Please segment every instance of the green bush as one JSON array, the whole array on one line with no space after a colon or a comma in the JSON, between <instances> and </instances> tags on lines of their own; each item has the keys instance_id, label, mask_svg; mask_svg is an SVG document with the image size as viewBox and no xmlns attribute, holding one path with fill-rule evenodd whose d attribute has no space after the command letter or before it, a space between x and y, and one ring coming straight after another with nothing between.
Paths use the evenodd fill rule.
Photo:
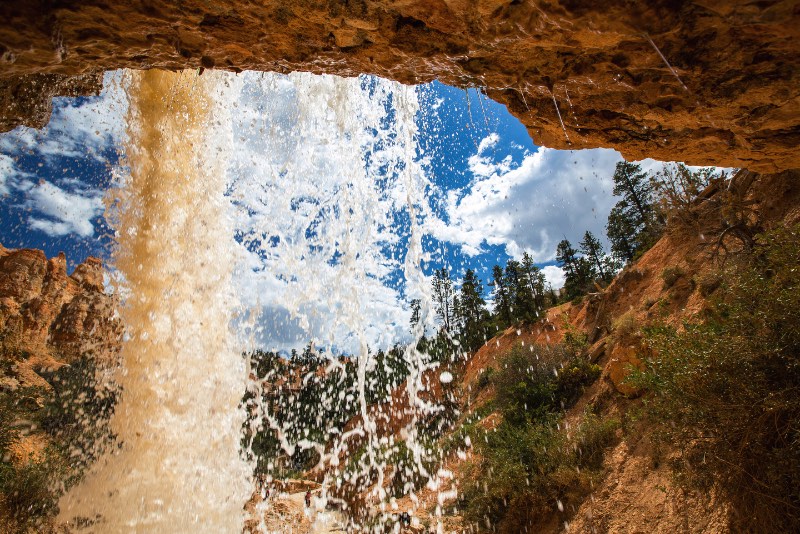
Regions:
<instances>
[{"instance_id":1,"label":"green bush","mask_svg":"<svg viewBox=\"0 0 800 534\"><path fill-rule=\"evenodd\" d=\"M523 532L543 523L559 510L558 503L568 511L588 494L592 484L598 477L604 449L614 441L619 423L613 419L602 419L592 414L585 414L576 432L570 437L557 426L558 417L552 414L546 418L529 425L517 426L504 422L493 432L487 432L484 439L476 441L481 460L467 475L463 483L459 506L463 509L465 518L478 529L507 533Z\"/></svg>"},{"instance_id":2,"label":"green bush","mask_svg":"<svg viewBox=\"0 0 800 534\"><path fill-rule=\"evenodd\" d=\"M495 371L493 367L487 367L480 375L477 380L476 384L477 392L487 387L491 383L492 377Z\"/></svg>"},{"instance_id":3,"label":"green bush","mask_svg":"<svg viewBox=\"0 0 800 534\"><path fill-rule=\"evenodd\" d=\"M58 471L52 462L48 460L15 467L4 462L0 468L0 487L2 506L2 513L0 513L0 524L10 533L25 533L33 531L41 531L46 519L53 516L57 513L57 501L59 493L55 490Z\"/></svg>"},{"instance_id":4,"label":"green bush","mask_svg":"<svg viewBox=\"0 0 800 534\"><path fill-rule=\"evenodd\" d=\"M427 482L429 477L424 474L435 471L435 462L433 458L424 455L420 460L421 465L416 462L412 452L407 446L405 441L399 441L391 450L387 462L393 466L393 476L391 484L392 492L393 496L398 498L420 489Z\"/></svg>"},{"instance_id":5,"label":"green bush","mask_svg":"<svg viewBox=\"0 0 800 534\"><path fill-rule=\"evenodd\" d=\"M0 391L0 531L17 533L42 532L51 527L51 519L57 512L57 501L61 493L79 480L85 470L114 439L108 425L117 397L117 390L99 385L93 360L86 356L53 372L41 373L53 387L50 393L41 388L29 387ZM9 447L27 432L44 432L49 443L43 458L20 465L12 463Z\"/></svg>"},{"instance_id":6,"label":"green bush","mask_svg":"<svg viewBox=\"0 0 800 534\"><path fill-rule=\"evenodd\" d=\"M583 353L589 347L588 336L585 332L579 330L571 324L565 314L563 321L564 336L561 344L571 355L576 356Z\"/></svg>"},{"instance_id":7,"label":"green bush","mask_svg":"<svg viewBox=\"0 0 800 534\"><path fill-rule=\"evenodd\" d=\"M631 381L650 390L644 413L657 427L663 440L684 451L676 467L679 478L689 484L703 487L714 484L731 499L741 531L800 532L800 267L800 225L790 229L783 228L758 237L752 253L735 259L725 273L725 282L716 292L706 322L699 324L687 324L681 332L667 326L653 327L645 333L655 355L646 361L646 371L632 374Z\"/></svg>"},{"instance_id":8,"label":"green bush","mask_svg":"<svg viewBox=\"0 0 800 534\"><path fill-rule=\"evenodd\" d=\"M52 386L52 396L44 406L41 416L41 426L52 439L53 446L65 459L69 457L70 471L65 483L68 488L79 480L87 468L103 454L114 441L115 437L110 427L110 419L113 414L119 393L117 386L99 378L100 371L91 356L84 356L71 364L60 367L56 372L42 374Z\"/></svg>"},{"instance_id":9,"label":"green bush","mask_svg":"<svg viewBox=\"0 0 800 534\"><path fill-rule=\"evenodd\" d=\"M569 408L584 391L585 386L593 382L600 374L600 368L590 363L587 358L578 354L566 344L549 346L516 346L500 362L498 371L492 376L497 392L496 402L505 419L511 423L516 424L539 420L552 412Z\"/></svg>"},{"instance_id":10,"label":"green bush","mask_svg":"<svg viewBox=\"0 0 800 534\"><path fill-rule=\"evenodd\" d=\"M722 283L722 277L717 273L707 273L696 277L696 284L702 296L707 297L711 295Z\"/></svg>"},{"instance_id":11,"label":"green bush","mask_svg":"<svg viewBox=\"0 0 800 534\"><path fill-rule=\"evenodd\" d=\"M577 430L569 435L558 426L562 411L573 405L587 386L600 376L600 368L581 355L586 346L585 338L573 332L567 342L553 346L516 346L499 363L499 367L492 378L497 394L495 404L503 415L503 422L494 431L486 432L471 424L458 434L458 444L468 435L477 448L480 460L465 474L460 503L466 517L476 528L506 532L523 532L557 511L557 502L576 503L588 492L589 485L601 464L603 449L613 440L618 422L601 420L593 414L585 414Z\"/></svg>"},{"instance_id":12,"label":"green bush","mask_svg":"<svg viewBox=\"0 0 800 534\"><path fill-rule=\"evenodd\" d=\"M23 434L40 425L40 413L32 408L33 403L23 401L41 396L42 392L39 388L21 388L13 392L5 391L0 392L0 531L12 533L24 533L42 530L43 521L55 514L58 495L54 488L63 469L58 468L60 458L48 448L45 460L19 465L13 464L10 448Z\"/></svg>"},{"instance_id":13,"label":"green bush","mask_svg":"<svg viewBox=\"0 0 800 534\"><path fill-rule=\"evenodd\" d=\"M681 278L686 275L682 268L678 266L664 268L662 272L661 277L663 281L663 290L666 290L670 288Z\"/></svg>"},{"instance_id":14,"label":"green bush","mask_svg":"<svg viewBox=\"0 0 800 534\"><path fill-rule=\"evenodd\" d=\"M585 390L586 386L591 384L601 375L601 370L600 366L590 363L587 358L575 357L567 362L558 373L555 382L555 397L563 410L571 406L578 400Z\"/></svg>"}]
</instances>

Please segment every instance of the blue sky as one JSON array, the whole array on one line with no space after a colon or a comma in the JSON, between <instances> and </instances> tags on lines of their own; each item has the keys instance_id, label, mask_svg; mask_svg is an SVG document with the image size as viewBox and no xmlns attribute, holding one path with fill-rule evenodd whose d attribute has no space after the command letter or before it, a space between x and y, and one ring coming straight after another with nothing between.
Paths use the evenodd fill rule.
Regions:
<instances>
[{"instance_id":1,"label":"blue sky","mask_svg":"<svg viewBox=\"0 0 800 534\"><path fill-rule=\"evenodd\" d=\"M103 193L111 183L111 170L119 161L116 140L120 138L119 127L107 122L109 99L104 97L55 98L52 119L47 127L39 131L22 127L0 136L0 228L2 232L0 242L7 248L41 248L51 257L65 251L71 270L88 255L104 256L111 242L110 231L104 220Z\"/></svg>"},{"instance_id":2,"label":"blue sky","mask_svg":"<svg viewBox=\"0 0 800 534\"><path fill-rule=\"evenodd\" d=\"M325 260L335 276L340 234L324 225L343 217L340 204L324 208L324 196L340 198L344 176L329 180L321 175L340 172L333 168L348 150L346 140L330 143L324 137L325 124L350 119L341 115L362 115L377 140L350 164L368 167L364 180L373 180L378 187L352 195L374 196L379 208L363 216L376 223L375 261L361 273L372 287L363 321L370 322L375 343L387 344L407 329L407 299L412 296L404 278L403 260L409 241L409 214L401 198L409 187L399 177L407 165L419 183L423 251L423 273L429 276L433 270L446 265L457 280L467 268L475 269L486 287L492 266L529 251L556 288L563 282L563 274L553 264L556 243L565 237L576 243L587 229L602 237L607 215L615 200L611 195L611 175L620 155L612 150L558 151L537 147L524 128L505 108L473 89L467 91L433 83L417 88L412 98L397 85L365 79L347 86L346 105L331 99L325 84L294 85L277 76L266 81L247 74L238 98L235 130L242 140L231 156L231 197L239 210L239 242L259 235L275 246L251 245L250 271L260 273L244 291L259 295L258 305L264 307L260 341L279 347L299 346L331 329L341 293L326 295L324 305L309 293L292 305L284 305L287 288L303 278L290 272L299 266L286 257L289 236L306 240L306 258L329 245L321 237L332 241ZM104 220L104 195L118 169L128 106L122 73L108 73L103 93L96 97L55 100L51 122L42 132L22 127L0 136L0 243L9 248L43 248L49 257L65 251L72 268L89 254L108 258L113 245L112 231ZM414 155L403 158L401 136L410 129L398 126L396 103L407 98L417 131ZM252 201L254 190L265 194L269 181L272 194L292 199L288 211ZM322 93L304 96L303 105L317 115L330 116L327 123L314 123L319 117L288 112L298 101L298 86ZM296 157L287 139L305 143L314 165ZM301 177L287 190L288 169L300 166ZM266 140L260 137L265 126L286 132ZM264 221L276 228L276 219L283 224L268 237ZM346 135L354 138L363 135L349 126ZM283 258L266 259L272 254L284 254ZM382 92L380 101L368 93Z\"/></svg>"}]
</instances>

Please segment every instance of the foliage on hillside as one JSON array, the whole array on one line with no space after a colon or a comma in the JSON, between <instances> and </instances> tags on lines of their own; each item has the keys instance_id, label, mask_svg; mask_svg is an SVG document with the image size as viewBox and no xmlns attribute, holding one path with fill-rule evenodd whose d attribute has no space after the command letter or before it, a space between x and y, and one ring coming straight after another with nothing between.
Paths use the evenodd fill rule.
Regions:
<instances>
[{"instance_id":1,"label":"foliage on hillside","mask_svg":"<svg viewBox=\"0 0 800 534\"><path fill-rule=\"evenodd\" d=\"M722 286L714 293L713 306L702 322L687 324L680 330L665 326L656 326L646 330L646 337L656 355L647 360L645 371L635 375L633 381L651 392L645 401L647 419L658 427L664 443L677 446L683 453L674 467L681 480L690 485L707 487L713 484L729 495L741 529L749 531L796 531L800 529L800 267L800 225L792 228L779 228L756 238L752 253L732 258L725 271Z\"/></svg>"},{"instance_id":2,"label":"foliage on hillside","mask_svg":"<svg viewBox=\"0 0 800 534\"><path fill-rule=\"evenodd\" d=\"M246 356L258 382L268 386L257 392L248 390L241 401L247 410L248 418L244 426L243 447L250 458L255 461L255 473L281 477L291 476L314 467L320 459L315 445L327 443L330 438L341 433L346 423L356 414L359 403L357 368L354 361L344 358L328 372L326 359L308 347L303 352L286 359L273 352L256 351ZM408 367L400 347L395 347L387 352L381 350L377 352L365 377L366 402L370 405L383 402L408 375Z\"/></svg>"},{"instance_id":3,"label":"foliage on hillside","mask_svg":"<svg viewBox=\"0 0 800 534\"><path fill-rule=\"evenodd\" d=\"M8 533L46 532L52 528L51 520L58 512L57 501L61 494L79 481L86 470L114 440L108 424L116 403L118 392L104 380L98 380L98 370L91 355L86 355L71 365L64 365L56 371L43 374L53 388L49 391L38 387L30 387L14 390L0 389L0 524ZM24 441L39 437L43 447L20 457L15 452ZM3 356L13 370L13 351L7 351Z\"/></svg>"},{"instance_id":4,"label":"foliage on hillside","mask_svg":"<svg viewBox=\"0 0 800 534\"><path fill-rule=\"evenodd\" d=\"M583 392L600 375L600 368L581 355L583 346L568 343L551 346L517 346L500 361L498 370L490 376L497 393L494 405L503 416L502 422L489 432L473 424L467 428L479 458L465 469L459 505L468 521L477 529L501 532L521 532L546 520L558 509L572 503L588 492L589 484L602 460L602 451L614 438L617 422L600 418L590 410L585 413L578 427L567 433L560 425L564 410L570 408Z\"/></svg>"}]
</instances>

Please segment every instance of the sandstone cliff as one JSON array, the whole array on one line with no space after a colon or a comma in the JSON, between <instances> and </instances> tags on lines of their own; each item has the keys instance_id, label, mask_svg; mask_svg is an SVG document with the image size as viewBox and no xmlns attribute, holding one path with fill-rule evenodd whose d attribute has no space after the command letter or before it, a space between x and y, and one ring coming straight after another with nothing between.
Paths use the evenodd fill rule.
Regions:
<instances>
[{"instance_id":1,"label":"sandstone cliff","mask_svg":"<svg viewBox=\"0 0 800 534\"><path fill-rule=\"evenodd\" d=\"M524 122L536 144L557 148L612 147L629 159L651 158L741 167L765 173L800 167L797 147L800 138L800 7L792 0L757 2L750 0L660 0L651 2L494 0L363 0L340 2L273 0L253 3L239 0L163 2L130 0L108 3L98 0L7 2L0 4L0 131L22 124L40 127L48 121L51 96L61 94L88 94L98 91L101 71L118 68L150 69L218 68L227 70L304 71L352 76L365 72L412 84L436 79L460 87L480 87Z\"/></svg>"},{"instance_id":2,"label":"sandstone cliff","mask_svg":"<svg viewBox=\"0 0 800 534\"><path fill-rule=\"evenodd\" d=\"M42 251L31 249L8 250L0 246L0 337L3 361L14 365L9 376L4 376L4 387L27 386L47 386L47 382L36 373L40 370L51 370L75 361L85 354L92 354L97 361L113 362L120 349L122 327L115 315L115 303L113 298L104 292L102 263L97 258L89 258L77 267L71 275L67 275L65 254L48 260Z\"/></svg>"}]
</instances>

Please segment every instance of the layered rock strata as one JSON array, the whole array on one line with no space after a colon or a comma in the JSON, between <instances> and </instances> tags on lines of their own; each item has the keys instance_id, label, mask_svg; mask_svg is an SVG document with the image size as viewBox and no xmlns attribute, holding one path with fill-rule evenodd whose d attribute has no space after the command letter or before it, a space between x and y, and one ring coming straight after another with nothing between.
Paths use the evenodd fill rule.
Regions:
<instances>
[{"instance_id":1,"label":"layered rock strata","mask_svg":"<svg viewBox=\"0 0 800 534\"><path fill-rule=\"evenodd\" d=\"M800 6L795 1L711 0L600 1L535 0L266 0L259 2L236 0L161 2L150 0L94 0L70 1L34 0L0 4L0 131L22 124L39 127L46 122L52 95L96 92L101 71L119 68L209 69L316 72L352 76L365 72L411 84L436 79L455 86L482 88L489 97L503 104L525 124L536 144L557 148L612 147L629 159L653 158L742 167L766 173L800 167L800 27ZM474 108L475 121L484 119Z\"/></svg>"},{"instance_id":2,"label":"layered rock strata","mask_svg":"<svg viewBox=\"0 0 800 534\"><path fill-rule=\"evenodd\" d=\"M48 260L42 251L31 249L8 250L0 246L0 346L3 363L11 365L10 379L20 385L47 385L36 373L71 363L83 356L90 355L97 361L112 363L118 355L121 341L122 325L116 315L114 298L104 292L103 271L102 263L97 258L89 258L77 267L71 275L67 274L66 259L63 254Z\"/></svg>"}]
</instances>

